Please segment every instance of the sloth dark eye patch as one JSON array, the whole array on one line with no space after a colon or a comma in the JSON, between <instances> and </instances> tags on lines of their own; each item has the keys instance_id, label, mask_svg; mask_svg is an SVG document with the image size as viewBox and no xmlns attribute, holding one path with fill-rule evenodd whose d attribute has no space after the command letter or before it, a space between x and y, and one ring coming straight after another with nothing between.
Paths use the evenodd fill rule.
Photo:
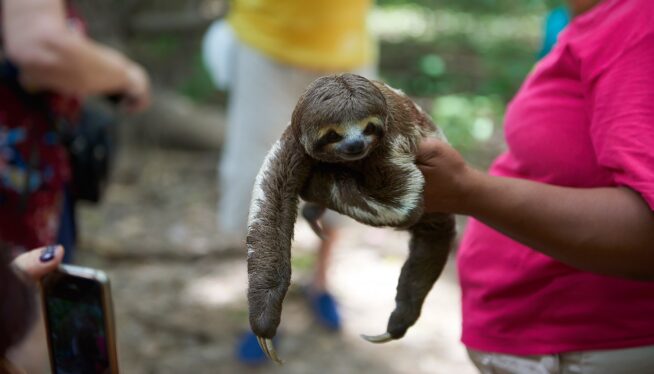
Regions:
<instances>
[{"instance_id":1,"label":"sloth dark eye patch","mask_svg":"<svg viewBox=\"0 0 654 374\"><path fill-rule=\"evenodd\" d=\"M372 135L376 133L377 133L377 129L375 125L373 123L369 122L365 128L363 132L364 135Z\"/></svg>"},{"instance_id":2,"label":"sloth dark eye patch","mask_svg":"<svg viewBox=\"0 0 654 374\"><path fill-rule=\"evenodd\" d=\"M324 144L328 144L335 143L343 139L343 136L342 136L333 130L331 130L321 139Z\"/></svg>"}]
</instances>

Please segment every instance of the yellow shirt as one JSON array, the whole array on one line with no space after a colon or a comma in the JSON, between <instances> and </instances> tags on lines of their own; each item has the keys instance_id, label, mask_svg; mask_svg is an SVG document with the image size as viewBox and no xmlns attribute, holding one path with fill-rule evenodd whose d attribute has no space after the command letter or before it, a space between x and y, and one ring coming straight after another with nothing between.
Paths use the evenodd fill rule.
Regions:
<instances>
[{"instance_id":1,"label":"yellow shirt","mask_svg":"<svg viewBox=\"0 0 654 374\"><path fill-rule=\"evenodd\" d=\"M239 40L275 60L311 70L328 71L350 70L372 62L376 54L375 45L367 30L366 19L372 0L232 0L228 19Z\"/></svg>"}]
</instances>

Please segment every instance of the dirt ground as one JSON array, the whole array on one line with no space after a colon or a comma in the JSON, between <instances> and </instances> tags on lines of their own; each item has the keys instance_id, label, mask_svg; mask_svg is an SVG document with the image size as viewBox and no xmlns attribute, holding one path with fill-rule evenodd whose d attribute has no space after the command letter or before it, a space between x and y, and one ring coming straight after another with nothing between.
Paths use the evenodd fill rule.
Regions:
<instances>
[{"instance_id":1,"label":"dirt ground","mask_svg":"<svg viewBox=\"0 0 654 374\"><path fill-rule=\"evenodd\" d=\"M154 148L146 150L122 149L116 172L102 204L98 206L83 206L80 210L82 244L77 256L79 264L103 268L111 278L118 333L120 367L124 373L245 373L249 372L300 373L412 373L471 374L475 372L460 341L460 293L453 259L428 297L420 319L402 340L384 345L373 345L360 338L360 334L375 334L383 332L394 303L395 288L401 265L406 254L407 235L390 229L375 229L352 222L347 224L335 250L330 271L331 289L338 299L345 326L340 333L329 333L316 324L309 312L301 291L311 275L312 264L318 240L303 221L298 223L293 251L293 277L291 289L284 305L278 351L285 364L280 367L271 362L256 368L245 367L234 359L235 342L248 328L247 320L245 251L215 235L216 171L217 154L212 152L181 152Z\"/></svg>"}]
</instances>

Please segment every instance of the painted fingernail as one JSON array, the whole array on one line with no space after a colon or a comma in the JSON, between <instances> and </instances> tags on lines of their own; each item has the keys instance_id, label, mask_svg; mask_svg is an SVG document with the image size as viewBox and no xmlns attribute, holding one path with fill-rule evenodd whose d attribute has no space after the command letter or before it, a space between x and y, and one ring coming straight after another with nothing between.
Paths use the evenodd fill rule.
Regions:
<instances>
[{"instance_id":1,"label":"painted fingernail","mask_svg":"<svg viewBox=\"0 0 654 374\"><path fill-rule=\"evenodd\" d=\"M41 254L39 258L41 262L48 262L52 260L55 257L56 247L55 245L50 245L43 249Z\"/></svg>"}]
</instances>

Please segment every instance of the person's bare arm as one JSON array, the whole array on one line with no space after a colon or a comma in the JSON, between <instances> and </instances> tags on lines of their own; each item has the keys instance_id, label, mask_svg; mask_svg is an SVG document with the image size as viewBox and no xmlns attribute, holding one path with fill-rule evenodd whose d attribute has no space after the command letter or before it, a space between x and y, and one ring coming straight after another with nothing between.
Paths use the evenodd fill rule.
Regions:
<instances>
[{"instance_id":1,"label":"person's bare arm","mask_svg":"<svg viewBox=\"0 0 654 374\"><path fill-rule=\"evenodd\" d=\"M435 140L427 140L421 144L417 162L426 179L425 204L427 211L441 211L470 215L517 241L574 267L589 271L635 279L654 280L654 213L640 195L627 188L567 188L524 180L490 176L468 166L457 152L446 144Z\"/></svg>"},{"instance_id":2,"label":"person's bare arm","mask_svg":"<svg viewBox=\"0 0 654 374\"><path fill-rule=\"evenodd\" d=\"M149 100L149 84L147 76L141 67L117 51L94 42L67 25L64 5L62 0L2 0L2 7L4 46L6 55L19 67L23 84L27 87L35 89L47 89L61 93L81 95L110 93L123 94L135 101L136 109L146 106Z\"/></svg>"}]
</instances>

